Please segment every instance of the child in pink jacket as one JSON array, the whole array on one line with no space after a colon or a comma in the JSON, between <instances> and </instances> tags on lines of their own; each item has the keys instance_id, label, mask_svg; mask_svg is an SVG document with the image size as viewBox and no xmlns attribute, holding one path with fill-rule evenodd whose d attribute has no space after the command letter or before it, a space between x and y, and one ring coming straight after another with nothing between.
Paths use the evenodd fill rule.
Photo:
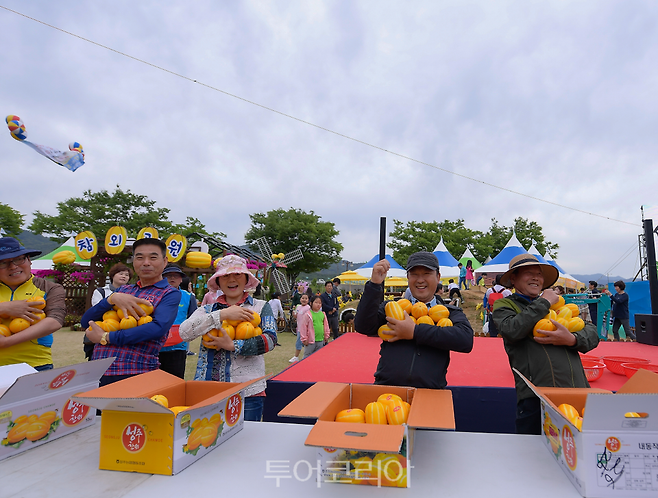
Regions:
<instances>
[{"instance_id":1,"label":"child in pink jacket","mask_svg":"<svg viewBox=\"0 0 658 498\"><path fill-rule=\"evenodd\" d=\"M330 331L327 318L325 314L322 310L322 301L320 295L312 296L311 309L298 318L301 322L299 329L299 333L301 337L302 344L305 346L304 351L304 359L324 346L330 335Z\"/></svg>"}]
</instances>

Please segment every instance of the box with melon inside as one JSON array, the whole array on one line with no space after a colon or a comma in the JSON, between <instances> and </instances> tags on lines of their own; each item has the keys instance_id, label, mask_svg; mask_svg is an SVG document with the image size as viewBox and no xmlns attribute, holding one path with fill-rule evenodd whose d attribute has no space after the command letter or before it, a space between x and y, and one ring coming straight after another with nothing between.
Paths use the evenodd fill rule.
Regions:
<instances>
[{"instance_id":1,"label":"box with melon inside","mask_svg":"<svg viewBox=\"0 0 658 498\"><path fill-rule=\"evenodd\" d=\"M186 381L160 370L155 370L74 396L78 402L103 410L101 420L100 469L171 475L178 473L219 446L243 428L243 390L260 379L242 383L228 383L209 381ZM157 395L167 398L168 408L153 399Z\"/></svg>"},{"instance_id":2,"label":"box with melon inside","mask_svg":"<svg viewBox=\"0 0 658 498\"><path fill-rule=\"evenodd\" d=\"M325 482L332 482L397 487L411 487L411 460L415 429L455 430L455 423L451 391L377 385L349 384L318 382L299 396L279 412L279 416L317 419L304 444L317 448L317 456L320 466L318 478ZM335 422L335 418L340 411L351 408L365 409L368 404L377 400L381 394L394 394L411 404L406 425L384 425L365 423Z\"/></svg>"},{"instance_id":3,"label":"box with melon inside","mask_svg":"<svg viewBox=\"0 0 658 498\"><path fill-rule=\"evenodd\" d=\"M576 489L585 497L629 497L656 496L658 492L658 374L641 369L615 393L599 389L586 389L537 387L515 370L541 400L542 414L542 440ZM563 404L571 405L583 416L581 429L558 408Z\"/></svg>"},{"instance_id":4,"label":"box with melon inside","mask_svg":"<svg viewBox=\"0 0 658 498\"><path fill-rule=\"evenodd\" d=\"M4 366L0 367L0 460L23 452L91 425L95 422L96 412L76 402L71 398L76 394L97 387L100 378L115 359L111 358L81 363L39 372L25 363Z\"/></svg>"}]
</instances>

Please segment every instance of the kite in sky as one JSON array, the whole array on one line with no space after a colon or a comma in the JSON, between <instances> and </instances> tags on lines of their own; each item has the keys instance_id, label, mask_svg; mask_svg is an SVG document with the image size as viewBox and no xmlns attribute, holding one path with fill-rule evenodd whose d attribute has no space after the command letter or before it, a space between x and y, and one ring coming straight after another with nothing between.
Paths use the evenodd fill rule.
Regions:
<instances>
[{"instance_id":1,"label":"kite in sky","mask_svg":"<svg viewBox=\"0 0 658 498\"><path fill-rule=\"evenodd\" d=\"M15 115L10 115L5 118L12 137L22 143L30 147L40 154L73 172L84 164L84 154L83 147L77 142L73 142L69 144L69 151L61 151L45 146L32 143L26 140L27 135L25 126L20 118Z\"/></svg>"}]
</instances>

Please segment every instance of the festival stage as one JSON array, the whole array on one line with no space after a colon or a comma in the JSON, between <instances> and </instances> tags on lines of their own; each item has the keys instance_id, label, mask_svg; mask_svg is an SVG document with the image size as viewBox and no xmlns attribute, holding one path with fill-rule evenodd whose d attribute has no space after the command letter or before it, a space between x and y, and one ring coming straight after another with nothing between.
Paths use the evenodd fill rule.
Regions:
<instances>
[{"instance_id":1,"label":"festival stage","mask_svg":"<svg viewBox=\"0 0 658 498\"><path fill-rule=\"evenodd\" d=\"M448 386L452 390L457 430L467 432L514 433L516 399L513 377L501 338L475 337L473 351L468 354L451 352L451 360L447 376ZM264 420L293 423L314 423L314 421L277 417L277 413L303 391L317 381L372 384L378 361L381 340L354 333L346 333L306 359L290 367L268 381ZM601 342L597 348L587 354L598 356L629 356L649 359L653 363L658 364L658 347L631 342ZM592 387L616 391L628 378L613 373L606 369L600 380L591 383Z\"/></svg>"}]
</instances>

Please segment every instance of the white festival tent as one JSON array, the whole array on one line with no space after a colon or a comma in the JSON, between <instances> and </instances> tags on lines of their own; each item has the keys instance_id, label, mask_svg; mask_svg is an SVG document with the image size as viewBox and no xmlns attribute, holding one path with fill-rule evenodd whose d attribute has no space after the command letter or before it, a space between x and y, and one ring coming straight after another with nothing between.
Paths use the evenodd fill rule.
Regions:
<instances>
[{"instance_id":1,"label":"white festival tent","mask_svg":"<svg viewBox=\"0 0 658 498\"><path fill-rule=\"evenodd\" d=\"M474 270L475 274L487 273L488 277L492 274L501 274L509 270L509 263L512 258L521 254L527 254L527 252L518 240L514 232L511 238L501 252L488 263Z\"/></svg>"},{"instance_id":2,"label":"white festival tent","mask_svg":"<svg viewBox=\"0 0 658 498\"><path fill-rule=\"evenodd\" d=\"M441 278L446 278L459 277L458 260L452 256L445 245L441 237L440 241L437 245L433 252L437 257L439 262Z\"/></svg>"},{"instance_id":3,"label":"white festival tent","mask_svg":"<svg viewBox=\"0 0 658 498\"><path fill-rule=\"evenodd\" d=\"M555 285L561 285L566 288L577 289L584 285L571 275L565 272L558 264L551 260L546 259L540 254L533 241L533 245L531 247L528 251L530 254L535 256L541 262L550 264L558 269L559 273L558 279Z\"/></svg>"},{"instance_id":4,"label":"white festival tent","mask_svg":"<svg viewBox=\"0 0 658 498\"><path fill-rule=\"evenodd\" d=\"M74 237L69 237L61 246L47 254L39 256L37 259L32 259L31 264L32 270L49 270L53 268L53 264L52 257L59 252L67 250L73 252L76 256L75 263L84 266L89 266L91 261L80 258L75 251L75 242Z\"/></svg>"},{"instance_id":5,"label":"white festival tent","mask_svg":"<svg viewBox=\"0 0 658 498\"><path fill-rule=\"evenodd\" d=\"M387 277L401 277L406 278L406 270L394 260L388 253L385 257L390 264L390 269L387 274ZM377 253L373 258L363 265L355 270L359 274L365 277L370 278L372 273L373 265L379 261L379 256Z\"/></svg>"}]
</instances>

